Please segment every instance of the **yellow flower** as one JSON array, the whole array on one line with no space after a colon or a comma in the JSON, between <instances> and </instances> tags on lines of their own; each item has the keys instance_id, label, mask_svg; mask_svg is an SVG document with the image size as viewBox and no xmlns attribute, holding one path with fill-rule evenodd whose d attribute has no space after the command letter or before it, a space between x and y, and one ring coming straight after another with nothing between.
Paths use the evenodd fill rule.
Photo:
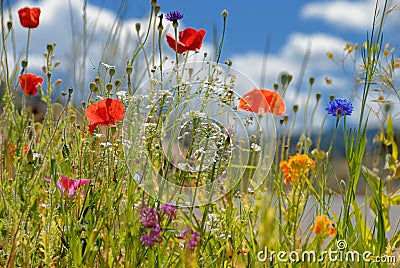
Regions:
<instances>
[{"instance_id":1,"label":"yellow flower","mask_svg":"<svg viewBox=\"0 0 400 268\"><path fill-rule=\"evenodd\" d=\"M320 215L322 216L317 215L316 218L315 225L310 228L313 231L318 235L329 235L333 236L337 234L337 231L335 227L331 226L329 226L333 224L333 221L329 220L326 215Z\"/></svg>"},{"instance_id":2,"label":"yellow flower","mask_svg":"<svg viewBox=\"0 0 400 268\"><path fill-rule=\"evenodd\" d=\"M290 156L288 161L284 160L280 163L280 166L283 173L285 177L284 184L288 184L292 182L296 182L302 175L307 176L310 170L311 169L315 169L315 162L309 157L305 154L297 154L294 156Z\"/></svg>"}]
</instances>

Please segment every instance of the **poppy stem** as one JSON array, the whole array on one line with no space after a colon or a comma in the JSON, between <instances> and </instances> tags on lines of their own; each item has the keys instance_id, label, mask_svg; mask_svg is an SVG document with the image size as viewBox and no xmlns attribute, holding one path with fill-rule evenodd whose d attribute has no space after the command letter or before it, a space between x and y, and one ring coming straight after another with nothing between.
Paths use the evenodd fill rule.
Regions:
<instances>
[{"instance_id":1,"label":"poppy stem","mask_svg":"<svg viewBox=\"0 0 400 268\"><path fill-rule=\"evenodd\" d=\"M176 69L176 77L177 81L179 80L179 76L178 59L178 29L177 24L175 28L175 23L174 26L175 42L175 53ZM178 99L180 95L179 88L179 83L178 81L177 91Z\"/></svg>"},{"instance_id":2,"label":"poppy stem","mask_svg":"<svg viewBox=\"0 0 400 268\"><path fill-rule=\"evenodd\" d=\"M151 80L151 76L150 69L153 67L151 66L150 65L149 60L145 49L142 49L143 53L143 54L147 68L146 68L149 80L150 78ZM143 43L141 38L140 35L139 31L137 31L137 37L139 41L140 46L143 47L144 47L144 43Z\"/></svg>"},{"instance_id":3,"label":"poppy stem","mask_svg":"<svg viewBox=\"0 0 400 268\"><path fill-rule=\"evenodd\" d=\"M159 54L160 66L159 64L160 72L160 81L163 82L163 71L162 64L163 66L162 53L162 30L164 30L160 27L159 26L159 30L158 43ZM162 86L162 83L161 84Z\"/></svg>"},{"instance_id":4,"label":"poppy stem","mask_svg":"<svg viewBox=\"0 0 400 268\"><path fill-rule=\"evenodd\" d=\"M29 50L30 42L31 28L28 28L27 42L26 49L26 54L25 59L26 63L26 67L24 67L23 72L26 73L27 73L28 65L28 60Z\"/></svg>"},{"instance_id":5,"label":"poppy stem","mask_svg":"<svg viewBox=\"0 0 400 268\"><path fill-rule=\"evenodd\" d=\"M177 27L174 27L175 43L175 58L177 70L178 70L178 31Z\"/></svg>"},{"instance_id":6,"label":"poppy stem","mask_svg":"<svg viewBox=\"0 0 400 268\"><path fill-rule=\"evenodd\" d=\"M223 44L225 35L226 27L226 16L223 16L223 29L222 34L221 41L219 45L219 48L217 49L216 62L216 63L220 63L219 62L222 51Z\"/></svg>"},{"instance_id":7,"label":"poppy stem","mask_svg":"<svg viewBox=\"0 0 400 268\"><path fill-rule=\"evenodd\" d=\"M151 27L151 24L154 11L154 7L152 5L150 15L149 22L145 38L143 42L137 49L134 53L128 65L131 66L132 66L140 50L143 49L144 45L147 41Z\"/></svg>"}]
</instances>

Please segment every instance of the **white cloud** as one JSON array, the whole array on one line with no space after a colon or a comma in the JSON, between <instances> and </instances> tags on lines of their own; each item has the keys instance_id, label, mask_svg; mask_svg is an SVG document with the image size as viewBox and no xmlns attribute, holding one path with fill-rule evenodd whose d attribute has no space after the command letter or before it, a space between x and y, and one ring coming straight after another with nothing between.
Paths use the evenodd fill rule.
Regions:
<instances>
[{"instance_id":1,"label":"white cloud","mask_svg":"<svg viewBox=\"0 0 400 268\"><path fill-rule=\"evenodd\" d=\"M375 0L367 0L363 1L340 1L314 2L305 4L305 5L301 11L301 17L308 19L318 19L323 20L335 26L339 26L345 28L356 30L364 30L368 29L372 25L372 21L374 12Z\"/></svg>"},{"instance_id":2,"label":"white cloud","mask_svg":"<svg viewBox=\"0 0 400 268\"><path fill-rule=\"evenodd\" d=\"M62 76L66 88L73 86L79 93L87 88L81 88L81 80L85 77L84 87L88 86L88 80L97 75L97 71L93 69L98 67L100 60L119 67L121 77L127 60L131 58L133 51L137 46L137 39L134 25L138 22L146 25L145 18L122 21L117 20L117 15L111 11L89 4L87 6L87 30L86 34L87 38L86 67L82 68L83 54L83 0L57 1L43 0L36 3L25 1L19 1L12 8L13 25L15 32L15 52L17 56L25 57L27 30L19 24L17 10L25 6L37 6L41 8L40 24L38 28L32 30L29 51L29 63L28 67L30 72L40 73L45 61L43 54L48 43L57 43L54 51L55 59L61 62L60 66L56 69L53 76L56 80L58 75ZM10 56L13 49L13 45L8 40L8 51ZM16 64L12 60L10 65Z\"/></svg>"},{"instance_id":3,"label":"white cloud","mask_svg":"<svg viewBox=\"0 0 400 268\"><path fill-rule=\"evenodd\" d=\"M347 29L355 31L364 32L371 29L374 17L374 12L376 5L376 0L364 0L354 1L336 0L334 1L312 2L304 5L300 12L301 17L305 19L316 19L324 21L335 27L339 27L343 29ZM400 19L399 13L393 12L390 14L386 15L385 22L385 26L387 30L397 26ZM383 12L385 1L379 1L378 6L378 13L377 22L379 22ZM387 2L386 11L397 5L396 0L388 0Z\"/></svg>"},{"instance_id":4,"label":"white cloud","mask_svg":"<svg viewBox=\"0 0 400 268\"><path fill-rule=\"evenodd\" d=\"M268 55L266 75L262 74L262 67L263 53L250 53L242 55L237 55L232 58L234 66L240 70L245 70L247 75L258 84L263 75L266 76L267 85L270 89L277 80L278 75L283 71L287 71L293 74L295 79L292 83L296 83L302 64L303 59L307 51L308 46L310 46L310 57L307 65L306 74L313 75L317 72L322 75L324 72L326 77L328 72L337 69L337 66L327 57L326 53L330 51L336 55L341 55L345 42L343 39L322 33L317 33L308 35L301 33L292 33L289 37L287 42L277 54Z\"/></svg>"}]
</instances>

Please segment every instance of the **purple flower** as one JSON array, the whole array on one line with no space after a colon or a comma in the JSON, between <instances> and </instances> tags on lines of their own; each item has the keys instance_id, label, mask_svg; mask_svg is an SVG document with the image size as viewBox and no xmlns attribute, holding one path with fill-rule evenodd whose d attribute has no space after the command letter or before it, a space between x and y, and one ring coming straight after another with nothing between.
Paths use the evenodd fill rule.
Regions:
<instances>
[{"instance_id":1,"label":"purple flower","mask_svg":"<svg viewBox=\"0 0 400 268\"><path fill-rule=\"evenodd\" d=\"M160 208L161 213L162 212L169 217L173 219L177 218L176 217L176 207L168 203L163 204Z\"/></svg>"},{"instance_id":2,"label":"purple flower","mask_svg":"<svg viewBox=\"0 0 400 268\"><path fill-rule=\"evenodd\" d=\"M351 115L353 111L353 107L351 103L350 103L345 99L335 99L332 101L330 101L325 109L328 113L329 114L336 117L340 117L345 115L349 116Z\"/></svg>"},{"instance_id":3,"label":"purple flower","mask_svg":"<svg viewBox=\"0 0 400 268\"><path fill-rule=\"evenodd\" d=\"M149 207L143 207L141 210L141 214L142 214L141 218L143 227L146 228L158 227L159 226L158 217L158 213L156 210L156 209Z\"/></svg>"},{"instance_id":4,"label":"purple flower","mask_svg":"<svg viewBox=\"0 0 400 268\"><path fill-rule=\"evenodd\" d=\"M177 11L172 11L167 14L166 14L165 18L170 21L172 22L176 22L184 17L184 16L181 12Z\"/></svg>"},{"instance_id":5,"label":"purple flower","mask_svg":"<svg viewBox=\"0 0 400 268\"><path fill-rule=\"evenodd\" d=\"M60 174L61 179L57 181L57 187L61 190L63 194L67 191L68 191L69 196L74 198L75 196L75 191L79 189L82 185L89 183L92 180L77 180L71 179L65 176ZM51 179L49 178L44 178L45 181L51 182Z\"/></svg>"},{"instance_id":6,"label":"purple flower","mask_svg":"<svg viewBox=\"0 0 400 268\"><path fill-rule=\"evenodd\" d=\"M192 251L195 249L193 248L200 245L200 233L193 230L192 228L188 227L184 227L180 237L186 239L185 243L185 247L187 247Z\"/></svg>"},{"instance_id":7,"label":"purple flower","mask_svg":"<svg viewBox=\"0 0 400 268\"><path fill-rule=\"evenodd\" d=\"M145 232L143 232L141 237L140 240L144 246L148 247L151 246L151 247L155 245L154 244L159 242L161 241L161 237L160 234L161 230L159 226L157 226L151 229L150 229L149 233Z\"/></svg>"}]
</instances>

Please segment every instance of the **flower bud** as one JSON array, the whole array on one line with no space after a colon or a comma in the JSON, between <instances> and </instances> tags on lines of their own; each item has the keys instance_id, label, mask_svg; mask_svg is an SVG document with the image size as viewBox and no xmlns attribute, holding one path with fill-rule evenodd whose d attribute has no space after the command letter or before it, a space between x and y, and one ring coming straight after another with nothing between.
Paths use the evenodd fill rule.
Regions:
<instances>
[{"instance_id":1,"label":"flower bud","mask_svg":"<svg viewBox=\"0 0 400 268\"><path fill-rule=\"evenodd\" d=\"M76 115L75 114L71 114L69 117L70 121L70 123L74 123L76 120Z\"/></svg>"},{"instance_id":2,"label":"flower bud","mask_svg":"<svg viewBox=\"0 0 400 268\"><path fill-rule=\"evenodd\" d=\"M53 48L53 44L47 44L47 50L49 53L53 52L54 46Z\"/></svg>"},{"instance_id":3,"label":"flower bud","mask_svg":"<svg viewBox=\"0 0 400 268\"><path fill-rule=\"evenodd\" d=\"M335 97L334 95L330 95L330 101L332 101L336 98Z\"/></svg>"},{"instance_id":4,"label":"flower bud","mask_svg":"<svg viewBox=\"0 0 400 268\"><path fill-rule=\"evenodd\" d=\"M9 32L12 28L12 24L13 26L12 21L8 21L7 24L7 28Z\"/></svg>"},{"instance_id":5,"label":"flower bud","mask_svg":"<svg viewBox=\"0 0 400 268\"><path fill-rule=\"evenodd\" d=\"M54 65L54 69L55 68L60 65L60 61L56 61Z\"/></svg>"},{"instance_id":6,"label":"flower bud","mask_svg":"<svg viewBox=\"0 0 400 268\"><path fill-rule=\"evenodd\" d=\"M328 85L332 84L332 80L330 78L326 77L325 76L325 81L327 85Z\"/></svg>"},{"instance_id":7,"label":"flower bud","mask_svg":"<svg viewBox=\"0 0 400 268\"><path fill-rule=\"evenodd\" d=\"M121 80L117 79L117 81L116 79L114 84L117 89L121 84L122 83Z\"/></svg>"},{"instance_id":8,"label":"flower bud","mask_svg":"<svg viewBox=\"0 0 400 268\"><path fill-rule=\"evenodd\" d=\"M68 91L69 95L72 95L73 91L73 88L71 86Z\"/></svg>"},{"instance_id":9,"label":"flower bud","mask_svg":"<svg viewBox=\"0 0 400 268\"><path fill-rule=\"evenodd\" d=\"M112 89L113 85L111 83L107 83L106 85L106 89L109 93Z\"/></svg>"},{"instance_id":10,"label":"flower bud","mask_svg":"<svg viewBox=\"0 0 400 268\"><path fill-rule=\"evenodd\" d=\"M151 0L151 6L154 7L157 5L157 0Z\"/></svg>"},{"instance_id":11,"label":"flower bud","mask_svg":"<svg viewBox=\"0 0 400 268\"><path fill-rule=\"evenodd\" d=\"M313 143L312 142L312 141L308 136L306 140L307 147L311 147Z\"/></svg>"},{"instance_id":12,"label":"flower bud","mask_svg":"<svg viewBox=\"0 0 400 268\"><path fill-rule=\"evenodd\" d=\"M139 32L141 28L141 24L140 23L136 23L135 26L136 31Z\"/></svg>"},{"instance_id":13,"label":"flower bud","mask_svg":"<svg viewBox=\"0 0 400 268\"><path fill-rule=\"evenodd\" d=\"M314 82L315 82L315 78L314 77L310 77L309 80L310 85L313 86Z\"/></svg>"},{"instance_id":14,"label":"flower bud","mask_svg":"<svg viewBox=\"0 0 400 268\"><path fill-rule=\"evenodd\" d=\"M129 76L131 74L133 70L132 66L128 65L126 68L126 72Z\"/></svg>"},{"instance_id":15,"label":"flower bud","mask_svg":"<svg viewBox=\"0 0 400 268\"><path fill-rule=\"evenodd\" d=\"M284 115L283 119L286 123L288 120L288 115Z\"/></svg>"},{"instance_id":16,"label":"flower bud","mask_svg":"<svg viewBox=\"0 0 400 268\"><path fill-rule=\"evenodd\" d=\"M228 11L225 9L224 9L221 14L222 17L225 18L228 16Z\"/></svg>"},{"instance_id":17,"label":"flower bud","mask_svg":"<svg viewBox=\"0 0 400 268\"><path fill-rule=\"evenodd\" d=\"M316 95L316 100L319 101L321 97L321 93L319 92L317 92Z\"/></svg>"},{"instance_id":18,"label":"flower bud","mask_svg":"<svg viewBox=\"0 0 400 268\"><path fill-rule=\"evenodd\" d=\"M100 80L100 77L96 76L94 79L94 82L97 84L99 84Z\"/></svg>"},{"instance_id":19,"label":"flower bud","mask_svg":"<svg viewBox=\"0 0 400 268\"><path fill-rule=\"evenodd\" d=\"M91 91L95 91L96 85L96 83L94 82L90 82L90 89Z\"/></svg>"},{"instance_id":20,"label":"flower bud","mask_svg":"<svg viewBox=\"0 0 400 268\"><path fill-rule=\"evenodd\" d=\"M280 83L283 87L287 87L290 83L292 81L293 75L286 71L284 71L280 73L278 78Z\"/></svg>"},{"instance_id":21,"label":"flower bud","mask_svg":"<svg viewBox=\"0 0 400 268\"><path fill-rule=\"evenodd\" d=\"M277 91L279 88L279 86L276 82L273 86L275 91Z\"/></svg>"},{"instance_id":22,"label":"flower bud","mask_svg":"<svg viewBox=\"0 0 400 268\"><path fill-rule=\"evenodd\" d=\"M110 77L113 77L115 73L115 69L116 68L110 67L109 72Z\"/></svg>"},{"instance_id":23,"label":"flower bud","mask_svg":"<svg viewBox=\"0 0 400 268\"><path fill-rule=\"evenodd\" d=\"M294 105L293 108L294 113L296 113L297 112L299 107L297 106L299 105Z\"/></svg>"},{"instance_id":24,"label":"flower bud","mask_svg":"<svg viewBox=\"0 0 400 268\"><path fill-rule=\"evenodd\" d=\"M62 80L60 79L56 80L57 81L53 84L56 86L60 86L58 85L62 84Z\"/></svg>"},{"instance_id":25,"label":"flower bud","mask_svg":"<svg viewBox=\"0 0 400 268\"><path fill-rule=\"evenodd\" d=\"M227 60L226 59L225 64L230 67L231 65L232 67L232 61L231 60Z\"/></svg>"},{"instance_id":26,"label":"flower bud","mask_svg":"<svg viewBox=\"0 0 400 268\"><path fill-rule=\"evenodd\" d=\"M26 68L28 64L28 61L26 60L22 60L21 63L22 68Z\"/></svg>"},{"instance_id":27,"label":"flower bud","mask_svg":"<svg viewBox=\"0 0 400 268\"><path fill-rule=\"evenodd\" d=\"M158 5L156 5L154 9L154 13L156 17L157 16L160 10L160 6Z\"/></svg>"}]
</instances>

